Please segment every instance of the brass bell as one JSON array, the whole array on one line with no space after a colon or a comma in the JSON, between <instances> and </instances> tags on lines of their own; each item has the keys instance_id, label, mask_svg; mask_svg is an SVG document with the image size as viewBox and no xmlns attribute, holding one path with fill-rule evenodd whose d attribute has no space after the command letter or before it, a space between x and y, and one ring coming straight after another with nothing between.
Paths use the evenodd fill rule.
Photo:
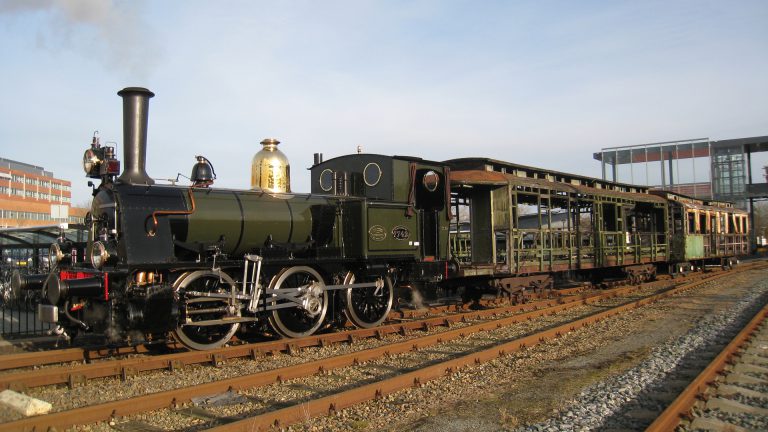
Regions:
<instances>
[{"instance_id":1,"label":"brass bell","mask_svg":"<svg viewBox=\"0 0 768 432\"><path fill-rule=\"evenodd\" d=\"M212 183L216 177L215 173L211 164L204 156L196 156L197 162L193 167L190 179L194 185L208 185Z\"/></svg>"}]
</instances>

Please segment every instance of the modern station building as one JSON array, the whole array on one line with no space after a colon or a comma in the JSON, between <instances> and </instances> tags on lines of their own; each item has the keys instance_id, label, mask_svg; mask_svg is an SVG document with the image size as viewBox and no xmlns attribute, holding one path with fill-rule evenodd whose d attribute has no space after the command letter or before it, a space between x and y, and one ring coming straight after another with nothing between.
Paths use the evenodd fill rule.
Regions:
<instances>
[{"instance_id":1,"label":"modern station building","mask_svg":"<svg viewBox=\"0 0 768 432\"><path fill-rule=\"evenodd\" d=\"M713 141L706 138L606 148L595 154L593 158L601 162L603 179L619 182L644 185L707 200L718 200L734 202L738 206L746 209L753 200L768 199L768 186L766 182L764 165L768 165L768 147L768 136Z\"/></svg>"},{"instance_id":2,"label":"modern station building","mask_svg":"<svg viewBox=\"0 0 768 432\"><path fill-rule=\"evenodd\" d=\"M0 228L8 228L29 227L62 223L73 223L82 224L87 210L71 207L71 181L54 178L53 172L47 171L42 167L21 162L0 158Z\"/></svg>"},{"instance_id":3,"label":"modern station building","mask_svg":"<svg viewBox=\"0 0 768 432\"><path fill-rule=\"evenodd\" d=\"M83 224L87 210L71 206L71 181L55 178L53 173L41 167L0 157L0 255L2 259L0 267L29 267L31 272L42 269L48 248L59 237L64 235L74 241L81 242L85 241L86 232Z\"/></svg>"}]
</instances>

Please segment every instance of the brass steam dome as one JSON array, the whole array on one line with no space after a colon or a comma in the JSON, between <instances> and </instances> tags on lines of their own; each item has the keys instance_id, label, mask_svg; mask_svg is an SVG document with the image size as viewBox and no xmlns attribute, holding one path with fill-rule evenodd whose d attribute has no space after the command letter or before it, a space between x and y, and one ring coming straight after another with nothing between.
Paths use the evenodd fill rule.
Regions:
<instances>
[{"instance_id":1,"label":"brass steam dome","mask_svg":"<svg viewBox=\"0 0 768 432\"><path fill-rule=\"evenodd\" d=\"M290 192L290 169L288 159L277 147L280 142L275 139L270 138L262 141L261 144L263 148L255 154L252 160L251 181L251 188L264 190L270 192Z\"/></svg>"}]
</instances>

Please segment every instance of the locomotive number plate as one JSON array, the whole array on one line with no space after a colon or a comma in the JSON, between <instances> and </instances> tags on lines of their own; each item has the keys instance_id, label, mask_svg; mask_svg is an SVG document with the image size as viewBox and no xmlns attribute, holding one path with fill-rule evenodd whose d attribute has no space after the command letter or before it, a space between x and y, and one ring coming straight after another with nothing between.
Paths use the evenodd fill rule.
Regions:
<instances>
[{"instance_id":1,"label":"locomotive number plate","mask_svg":"<svg viewBox=\"0 0 768 432\"><path fill-rule=\"evenodd\" d=\"M407 227L401 226L395 226L392 230L392 236L397 240L407 240L410 236L410 232Z\"/></svg>"}]
</instances>

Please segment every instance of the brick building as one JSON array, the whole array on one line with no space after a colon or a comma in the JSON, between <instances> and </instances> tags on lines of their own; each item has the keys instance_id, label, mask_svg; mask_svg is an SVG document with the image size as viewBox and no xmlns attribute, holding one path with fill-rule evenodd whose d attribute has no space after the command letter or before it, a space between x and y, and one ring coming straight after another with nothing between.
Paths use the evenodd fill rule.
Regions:
<instances>
[{"instance_id":1,"label":"brick building","mask_svg":"<svg viewBox=\"0 0 768 432\"><path fill-rule=\"evenodd\" d=\"M0 157L0 227L27 227L60 223L73 223L82 224L87 210L71 207L71 181L54 178L52 171L46 171L41 167L6 159Z\"/></svg>"}]
</instances>

